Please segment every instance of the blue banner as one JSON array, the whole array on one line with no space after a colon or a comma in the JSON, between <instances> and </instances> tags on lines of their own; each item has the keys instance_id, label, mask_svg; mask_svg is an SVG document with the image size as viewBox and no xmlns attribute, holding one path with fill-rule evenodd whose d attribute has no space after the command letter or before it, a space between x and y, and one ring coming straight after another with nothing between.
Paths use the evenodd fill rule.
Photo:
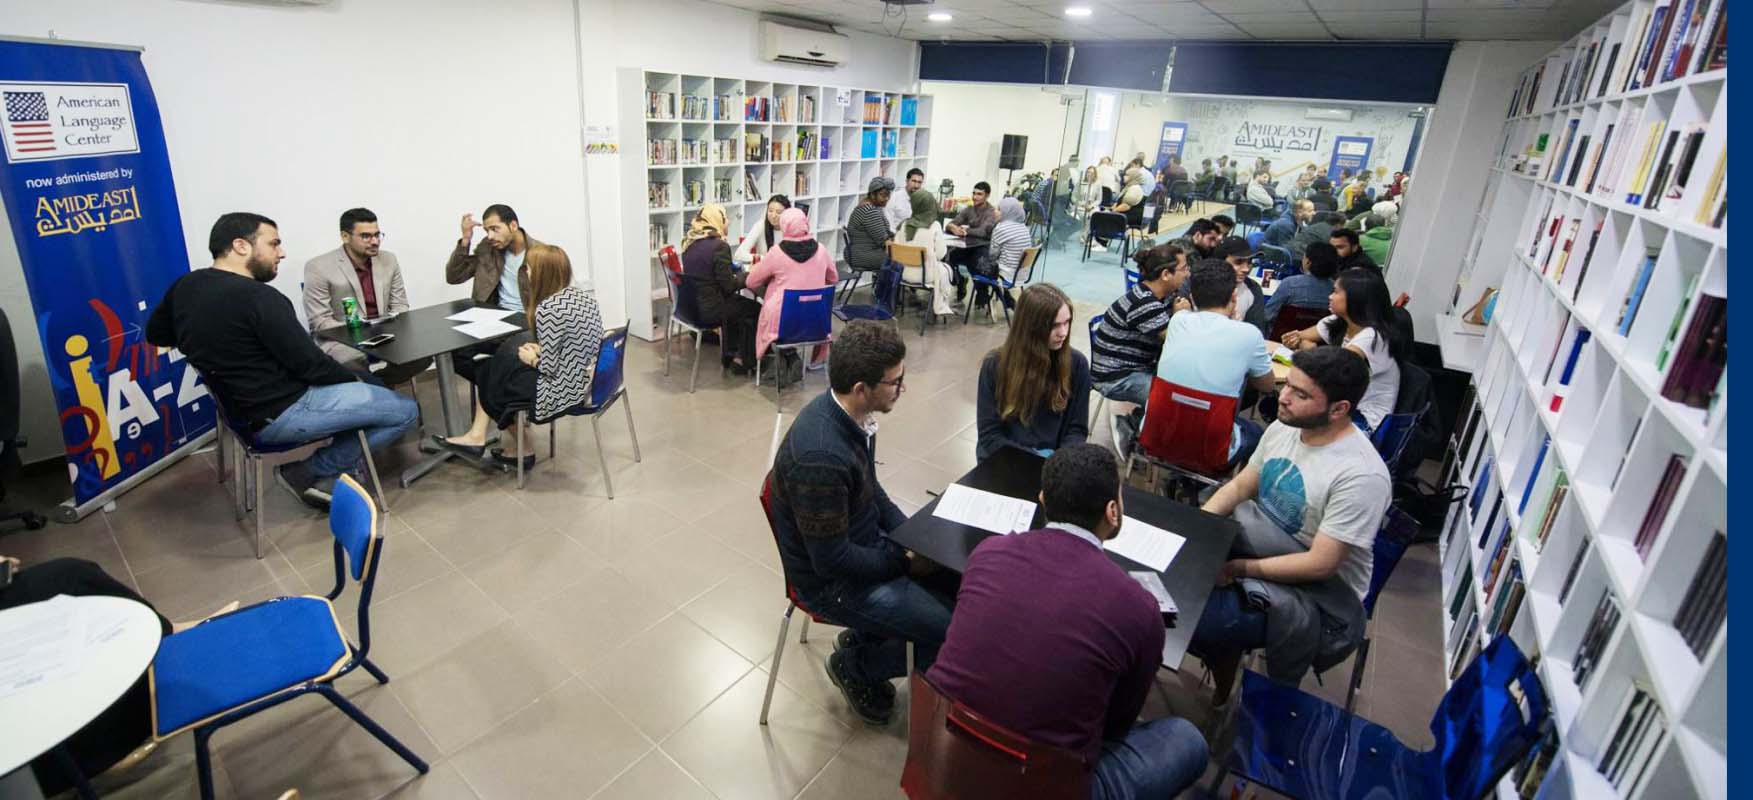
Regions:
<instances>
[{"instance_id":1,"label":"blue banner","mask_svg":"<svg viewBox=\"0 0 1753 800\"><path fill-rule=\"evenodd\" d=\"M1342 171L1348 170L1353 174L1367 168L1373 144L1373 137L1343 136L1336 136L1333 141L1332 155L1327 176L1330 181L1339 182ZM1335 185L1335 193L1341 187Z\"/></svg>"},{"instance_id":2,"label":"blue banner","mask_svg":"<svg viewBox=\"0 0 1753 800\"><path fill-rule=\"evenodd\" d=\"M1185 148L1185 142L1188 124L1180 122L1164 122L1154 169L1159 172L1166 169L1171 157L1181 156Z\"/></svg>"},{"instance_id":3,"label":"blue banner","mask_svg":"<svg viewBox=\"0 0 1753 800\"><path fill-rule=\"evenodd\" d=\"M146 321L171 283L190 269L158 108L138 51L96 46L0 41L0 132L5 158L0 167L0 190L20 256L59 414L76 504L84 504L177 451L215 426L214 410L197 372L174 351L162 352L145 340Z\"/></svg>"}]
</instances>

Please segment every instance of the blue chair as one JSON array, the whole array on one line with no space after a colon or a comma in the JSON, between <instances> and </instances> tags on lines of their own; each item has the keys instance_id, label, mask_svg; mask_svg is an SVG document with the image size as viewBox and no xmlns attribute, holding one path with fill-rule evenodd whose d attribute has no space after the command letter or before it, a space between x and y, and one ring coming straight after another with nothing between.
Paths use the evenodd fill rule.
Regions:
<instances>
[{"instance_id":1,"label":"blue chair","mask_svg":"<svg viewBox=\"0 0 1753 800\"><path fill-rule=\"evenodd\" d=\"M1361 799L1391 797L1473 800L1489 795L1496 782L1536 744L1549 713L1549 701L1535 671L1509 636L1496 636L1443 695L1430 724L1436 747L1424 752L1409 749L1388 730L1290 686L1279 684L1251 671L1243 672L1238 734L1211 788L1214 792L1228 771L1292 797Z\"/></svg>"},{"instance_id":2,"label":"blue chair","mask_svg":"<svg viewBox=\"0 0 1753 800\"><path fill-rule=\"evenodd\" d=\"M1264 230L1257 230L1248 234L1246 240L1249 246L1253 250L1258 251L1264 239Z\"/></svg>"},{"instance_id":3,"label":"blue chair","mask_svg":"<svg viewBox=\"0 0 1753 800\"><path fill-rule=\"evenodd\" d=\"M370 644L369 609L383 543L378 511L367 494L351 477L343 476L336 483L330 510L330 530L334 537L335 587L325 596L283 597L238 609L164 638L148 671L154 741L162 741L185 731L193 730L201 798L214 798L209 741L220 728L308 693L317 692L424 775L429 769L426 762L366 715L334 688L334 682L361 666L382 684L390 678L367 658ZM340 625L333 605L350 579L360 584L357 615L360 644L354 647Z\"/></svg>"},{"instance_id":4,"label":"blue chair","mask_svg":"<svg viewBox=\"0 0 1753 800\"><path fill-rule=\"evenodd\" d=\"M1130 292L1133 288L1141 279L1141 274L1139 270L1132 268L1124 268L1124 282L1125 286L1124 291Z\"/></svg>"},{"instance_id":5,"label":"blue chair","mask_svg":"<svg viewBox=\"0 0 1753 800\"><path fill-rule=\"evenodd\" d=\"M902 265L889 259L881 270L872 271L872 301L869 305L849 303L852 293L856 290L861 273L856 271L848 287L847 281L841 281L841 287L835 290L842 302L832 310L832 315L844 321L863 319L886 322L895 320L895 305L901 289Z\"/></svg>"},{"instance_id":6,"label":"blue chair","mask_svg":"<svg viewBox=\"0 0 1753 800\"><path fill-rule=\"evenodd\" d=\"M994 295L999 292L1007 294L1018 286L1023 286L1032 281L1033 272L1041 250L1037 247L1029 247L1023 251L1016 270L1011 279L1007 280L1000 275L992 276L973 274L969 276L974 284L989 287ZM964 314L964 324L968 324L978 291L969 291ZM1010 321L1009 306L1001 302L1007 325ZM994 297L989 294L987 303L993 302Z\"/></svg>"},{"instance_id":7,"label":"blue chair","mask_svg":"<svg viewBox=\"0 0 1753 800\"><path fill-rule=\"evenodd\" d=\"M769 347L777 353L783 350L798 351L830 343L832 334L834 286L806 290L785 289L782 296L777 338ZM776 369L776 407L782 409L782 400L784 369ZM760 387L760 370L756 369L755 386ZM798 353L800 358L806 357L808 353ZM807 383L807 369L803 379Z\"/></svg>"},{"instance_id":8,"label":"blue chair","mask_svg":"<svg viewBox=\"0 0 1753 800\"><path fill-rule=\"evenodd\" d=\"M259 441L253 432L229 419L223 412L223 404L216 402L220 424L215 445L218 462L219 482L224 483L227 477L228 445L234 450L229 459L234 470L232 485L235 518L242 522L247 515L253 517L253 545L256 559L264 558L262 543L265 529L263 514L268 468L299 460L290 456L293 452L326 444L333 440L329 437L305 442L286 444L270 444ZM387 511L388 506L375 465L369 442L362 430L355 430L380 509Z\"/></svg>"},{"instance_id":9,"label":"blue chair","mask_svg":"<svg viewBox=\"0 0 1753 800\"><path fill-rule=\"evenodd\" d=\"M690 375L689 392L694 393L703 338L706 331L715 329L690 319L681 313L679 302L681 295L680 281L682 274L682 266L673 246L667 246L659 252L669 296L669 312L666 317L664 348L664 376L670 375L670 356L671 344L678 333L691 333L694 340L694 357Z\"/></svg>"},{"instance_id":10,"label":"blue chair","mask_svg":"<svg viewBox=\"0 0 1753 800\"><path fill-rule=\"evenodd\" d=\"M1420 524L1407 513L1391 504L1373 542L1371 581L1362 602L1365 618L1365 634L1354 655L1351 678L1349 683L1344 709L1348 714L1354 710L1356 695L1361 686L1371 642L1368 632L1368 625L1380 594L1406 550L1420 533Z\"/></svg>"},{"instance_id":11,"label":"blue chair","mask_svg":"<svg viewBox=\"0 0 1753 800\"><path fill-rule=\"evenodd\" d=\"M613 499L612 478L601 439L599 419L611 407L620 401L625 412L636 463L642 461L632 413L624 384L624 371L627 325L604 332L595 367L591 376L590 396L582 403L546 419L535 420L535 424L547 424L549 433L549 457L553 458L556 452L556 435L555 422L562 417L585 416L590 418L609 499ZM517 488L523 490L526 480L524 465L525 449L522 432L531 410L519 409L515 414Z\"/></svg>"},{"instance_id":12,"label":"blue chair","mask_svg":"<svg viewBox=\"0 0 1753 800\"><path fill-rule=\"evenodd\" d=\"M1395 474L1398 463L1412 432L1421 418L1428 410L1428 404L1425 409L1414 412L1387 413L1370 435L1371 440L1391 475Z\"/></svg>"}]
</instances>

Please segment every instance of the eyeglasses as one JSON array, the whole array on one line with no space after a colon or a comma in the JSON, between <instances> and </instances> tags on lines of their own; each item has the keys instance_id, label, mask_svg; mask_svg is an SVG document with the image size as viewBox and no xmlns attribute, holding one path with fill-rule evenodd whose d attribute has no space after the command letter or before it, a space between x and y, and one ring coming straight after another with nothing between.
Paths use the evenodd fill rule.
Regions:
<instances>
[{"instance_id":1,"label":"eyeglasses","mask_svg":"<svg viewBox=\"0 0 1753 800\"><path fill-rule=\"evenodd\" d=\"M387 235L382 232L375 233L366 233L352 234L362 239L369 240L381 241L385 239Z\"/></svg>"},{"instance_id":2,"label":"eyeglasses","mask_svg":"<svg viewBox=\"0 0 1753 800\"><path fill-rule=\"evenodd\" d=\"M880 380L876 383L880 385L887 385L894 386L897 391L903 391L905 387L905 372L901 376L892 381L884 380Z\"/></svg>"}]
</instances>

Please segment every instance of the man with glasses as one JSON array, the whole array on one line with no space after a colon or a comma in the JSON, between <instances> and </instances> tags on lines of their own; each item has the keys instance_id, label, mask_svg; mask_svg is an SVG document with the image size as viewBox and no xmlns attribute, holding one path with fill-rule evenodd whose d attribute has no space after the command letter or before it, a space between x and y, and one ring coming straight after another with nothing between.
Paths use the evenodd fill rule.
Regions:
<instances>
[{"instance_id":1,"label":"man with glasses","mask_svg":"<svg viewBox=\"0 0 1753 800\"><path fill-rule=\"evenodd\" d=\"M907 519L877 481L875 447L878 414L890 412L905 390L905 345L896 330L871 320L848 323L835 339L827 370L831 388L803 408L779 446L770 475L771 515L784 575L801 606L847 629L838 635L826 671L855 713L869 725L885 726L894 713L895 690L890 681L906 674L905 645L912 641L917 670L931 666L949 626L954 587L926 585L917 579L934 572L929 583L953 582L953 575L896 544L887 537Z\"/></svg>"},{"instance_id":2,"label":"man with glasses","mask_svg":"<svg viewBox=\"0 0 1753 800\"><path fill-rule=\"evenodd\" d=\"M360 318L368 320L394 316L408 310L409 306L403 277L395 254L380 249L385 235L380 229L377 216L367 208L354 208L343 212L340 218L341 247L308 260L304 268L303 299L308 324L312 332L346 323L344 300L353 299ZM429 359L402 365L388 365L374 373L369 370L366 359L359 351L338 342L323 340L318 345L323 351L352 371L369 375L387 385L398 385L425 370L431 364Z\"/></svg>"}]
</instances>

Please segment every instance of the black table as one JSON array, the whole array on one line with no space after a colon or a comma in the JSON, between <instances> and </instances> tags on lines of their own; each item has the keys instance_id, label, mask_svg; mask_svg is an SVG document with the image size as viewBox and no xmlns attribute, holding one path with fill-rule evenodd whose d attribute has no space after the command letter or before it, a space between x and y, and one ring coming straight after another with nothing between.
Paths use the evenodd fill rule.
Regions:
<instances>
[{"instance_id":1,"label":"black table","mask_svg":"<svg viewBox=\"0 0 1753 800\"><path fill-rule=\"evenodd\" d=\"M432 358L437 368L443 428L450 436L466 431L467 422L458 423L453 406L456 388L456 377L452 352L486 342L499 341L512 333L480 339L454 330L460 323L447 318L451 315L476 307L476 303L466 298L407 311L394 317L353 328L343 325L322 329L316 332L317 337L346 345L377 359L399 365ZM404 489L453 455L449 450L431 451L422 442L422 448L432 455L404 471L401 482ZM375 347L361 347L358 343L383 333L393 334L395 339ZM515 316L508 316L506 321L516 325L521 321ZM467 409L465 419L472 419L473 409Z\"/></svg>"},{"instance_id":2,"label":"black table","mask_svg":"<svg viewBox=\"0 0 1753 800\"><path fill-rule=\"evenodd\" d=\"M1177 608L1177 623L1166 630L1161 663L1171 669L1178 669L1219 571L1240 528L1237 522L1127 485L1122 494L1125 515L1186 537L1186 542L1165 571L1157 573ZM889 536L891 540L958 573L965 570L970 553L981 541L996 534L934 516L939 501L934 499ZM1045 460L1037 454L1007 447L979 464L956 483L1010 497L1038 500L1041 473ZM1110 559L1127 571L1150 571L1148 567L1106 550ZM1046 522L1039 506L1030 528L1039 528Z\"/></svg>"}]
</instances>

